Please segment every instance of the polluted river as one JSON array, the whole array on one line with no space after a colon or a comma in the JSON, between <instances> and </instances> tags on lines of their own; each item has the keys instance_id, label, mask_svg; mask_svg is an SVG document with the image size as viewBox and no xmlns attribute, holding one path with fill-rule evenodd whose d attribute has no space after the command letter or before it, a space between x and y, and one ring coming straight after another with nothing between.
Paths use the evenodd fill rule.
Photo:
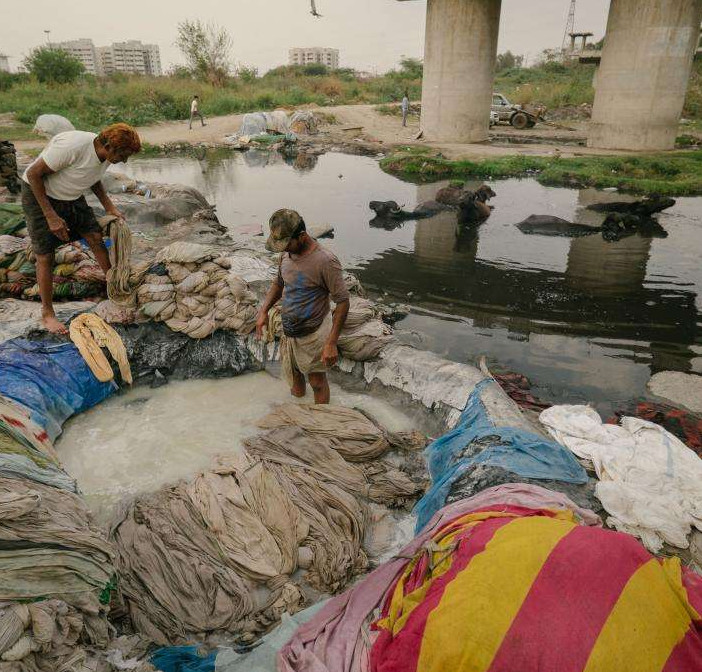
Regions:
<instances>
[{"instance_id":1,"label":"polluted river","mask_svg":"<svg viewBox=\"0 0 702 672\"><path fill-rule=\"evenodd\" d=\"M137 179L190 184L200 189L217 208L220 220L235 227L265 225L271 213L282 206L299 210L310 224L332 224L335 238L324 240L375 299L411 305L411 314L396 325L406 342L458 362L474 362L484 354L490 364L526 375L543 400L564 403L592 402L605 414L644 394L651 374L662 370L702 373L702 340L700 333L702 278L702 198L677 198L675 206L656 216L668 237L646 238L636 235L611 243L598 235L576 238L525 235L513 225L532 214L549 215L592 226L601 223L604 215L585 209L595 203L632 198L622 194L593 190L544 187L532 179L488 181L495 193L492 216L480 226L456 233L455 215L444 213L428 219L402 222L391 230L374 226L368 203L373 200L394 200L408 210L431 198L444 183L413 185L382 172L376 159L330 152L301 164L286 163L276 152L252 151L198 159L190 158L134 159L123 169Z\"/></svg>"}]
</instances>

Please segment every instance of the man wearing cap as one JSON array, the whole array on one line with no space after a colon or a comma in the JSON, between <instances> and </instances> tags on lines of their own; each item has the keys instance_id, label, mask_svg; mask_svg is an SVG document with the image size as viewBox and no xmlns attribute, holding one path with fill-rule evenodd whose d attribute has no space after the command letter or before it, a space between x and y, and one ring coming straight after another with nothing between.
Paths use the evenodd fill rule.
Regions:
<instances>
[{"instance_id":1,"label":"man wearing cap","mask_svg":"<svg viewBox=\"0 0 702 672\"><path fill-rule=\"evenodd\" d=\"M316 404L329 403L330 394L326 371L338 361L337 342L349 310L349 293L344 282L341 265L336 256L308 235L303 218L294 210L282 209L275 212L270 219L270 235L266 244L268 250L281 253L278 276L272 285L259 312L256 325L257 334L260 339L268 320L268 311L281 299L281 317L284 337L281 343L283 372L291 387L291 393L297 397L304 397L306 390L306 375L313 390ZM330 310L330 297L337 304L332 316Z\"/></svg>"}]
</instances>

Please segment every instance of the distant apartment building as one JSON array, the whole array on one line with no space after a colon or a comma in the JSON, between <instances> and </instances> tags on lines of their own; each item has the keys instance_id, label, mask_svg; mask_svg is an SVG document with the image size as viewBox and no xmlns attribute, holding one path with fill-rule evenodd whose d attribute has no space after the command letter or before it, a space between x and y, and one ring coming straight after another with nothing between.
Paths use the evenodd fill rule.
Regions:
<instances>
[{"instance_id":1,"label":"distant apartment building","mask_svg":"<svg viewBox=\"0 0 702 672\"><path fill-rule=\"evenodd\" d=\"M0 71L5 72L10 72L9 62L9 58L5 55L0 53Z\"/></svg>"},{"instance_id":2,"label":"distant apartment building","mask_svg":"<svg viewBox=\"0 0 702 672\"><path fill-rule=\"evenodd\" d=\"M102 74L108 75L117 72L131 73L155 76L162 76L159 46L151 44L144 44L140 41L131 40L124 42L115 43L106 47L99 47L97 51Z\"/></svg>"},{"instance_id":3,"label":"distant apartment building","mask_svg":"<svg viewBox=\"0 0 702 672\"><path fill-rule=\"evenodd\" d=\"M314 47L312 48L294 48L289 50L289 65L306 65L316 63L323 64L330 68L335 69L339 67L339 49Z\"/></svg>"},{"instance_id":4,"label":"distant apartment building","mask_svg":"<svg viewBox=\"0 0 702 672\"><path fill-rule=\"evenodd\" d=\"M62 49L74 56L84 65L86 72L93 75L102 76L117 72L132 73L144 75L161 76L162 72L159 46L152 44L145 44L136 40L114 43L110 46L96 47L91 39L80 39L70 41L51 43L52 47Z\"/></svg>"},{"instance_id":5,"label":"distant apartment building","mask_svg":"<svg viewBox=\"0 0 702 672\"><path fill-rule=\"evenodd\" d=\"M91 39L79 39L62 42L51 43L52 48L64 50L82 63L85 69L88 74L97 75L101 74L99 68L95 45Z\"/></svg>"}]
</instances>

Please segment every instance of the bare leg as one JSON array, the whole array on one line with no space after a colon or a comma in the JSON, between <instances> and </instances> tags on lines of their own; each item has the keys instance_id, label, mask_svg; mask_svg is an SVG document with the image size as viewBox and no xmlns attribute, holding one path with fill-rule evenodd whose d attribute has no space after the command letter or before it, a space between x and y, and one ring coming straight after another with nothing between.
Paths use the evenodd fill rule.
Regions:
<instances>
[{"instance_id":1,"label":"bare leg","mask_svg":"<svg viewBox=\"0 0 702 672\"><path fill-rule=\"evenodd\" d=\"M296 397L301 398L305 396L306 392L306 384L304 376L298 369L294 369L293 374L293 378L294 380L293 385L291 388L291 394Z\"/></svg>"},{"instance_id":2,"label":"bare leg","mask_svg":"<svg viewBox=\"0 0 702 672\"><path fill-rule=\"evenodd\" d=\"M53 279L52 274L54 258L53 253L36 255L36 272L42 306L42 323L47 330L53 333L62 334L68 333L66 326L59 321L56 317L53 306Z\"/></svg>"},{"instance_id":3,"label":"bare leg","mask_svg":"<svg viewBox=\"0 0 702 672\"><path fill-rule=\"evenodd\" d=\"M204 121L204 118L202 114L200 114L200 117L203 128L206 125Z\"/></svg>"},{"instance_id":4,"label":"bare leg","mask_svg":"<svg viewBox=\"0 0 702 672\"><path fill-rule=\"evenodd\" d=\"M309 381L314 393L314 399L316 404L329 404L330 400L330 391L326 374L324 373L310 373L308 377Z\"/></svg>"},{"instance_id":5,"label":"bare leg","mask_svg":"<svg viewBox=\"0 0 702 672\"><path fill-rule=\"evenodd\" d=\"M109 255L103 241L101 234L97 233L87 233L84 237L94 255L95 255L96 260L105 274L112 267L109 259Z\"/></svg>"},{"instance_id":6,"label":"bare leg","mask_svg":"<svg viewBox=\"0 0 702 672\"><path fill-rule=\"evenodd\" d=\"M191 113L189 121L189 130L192 130L192 123L193 117L192 113Z\"/></svg>"}]
</instances>

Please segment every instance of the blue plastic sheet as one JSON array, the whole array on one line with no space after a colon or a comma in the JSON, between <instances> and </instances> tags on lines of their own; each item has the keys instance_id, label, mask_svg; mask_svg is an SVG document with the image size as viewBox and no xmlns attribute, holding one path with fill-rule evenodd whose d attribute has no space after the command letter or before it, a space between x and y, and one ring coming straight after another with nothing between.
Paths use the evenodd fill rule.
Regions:
<instances>
[{"instance_id":1,"label":"blue plastic sheet","mask_svg":"<svg viewBox=\"0 0 702 672\"><path fill-rule=\"evenodd\" d=\"M570 451L559 444L534 433L517 428L498 426L492 421L481 399L481 394L488 385L499 385L493 379L486 379L477 385L470 397L456 427L430 444L425 451L433 486L415 506L417 517L416 532L420 531L437 511L444 506L452 484L468 470L479 464L500 467L526 478L561 481L583 485L588 480L586 472Z\"/></svg>"},{"instance_id":2,"label":"blue plastic sheet","mask_svg":"<svg viewBox=\"0 0 702 672\"><path fill-rule=\"evenodd\" d=\"M164 647L156 651L152 656L150 660L151 664L158 670L162 672L214 672L215 668L216 651L204 657L197 654L198 646L175 646L173 647Z\"/></svg>"},{"instance_id":3,"label":"blue plastic sheet","mask_svg":"<svg viewBox=\"0 0 702 672\"><path fill-rule=\"evenodd\" d=\"M52 441L60 434L62 423L72 415L83 411L99 403L116 391L117 387L113 381L102 383L92 373L73 343L56 343L44 341L30 341L20 337L0 344L0 394L16 401L29 409L32 420L45 429Z\"/></svg>"}]
</instances>

